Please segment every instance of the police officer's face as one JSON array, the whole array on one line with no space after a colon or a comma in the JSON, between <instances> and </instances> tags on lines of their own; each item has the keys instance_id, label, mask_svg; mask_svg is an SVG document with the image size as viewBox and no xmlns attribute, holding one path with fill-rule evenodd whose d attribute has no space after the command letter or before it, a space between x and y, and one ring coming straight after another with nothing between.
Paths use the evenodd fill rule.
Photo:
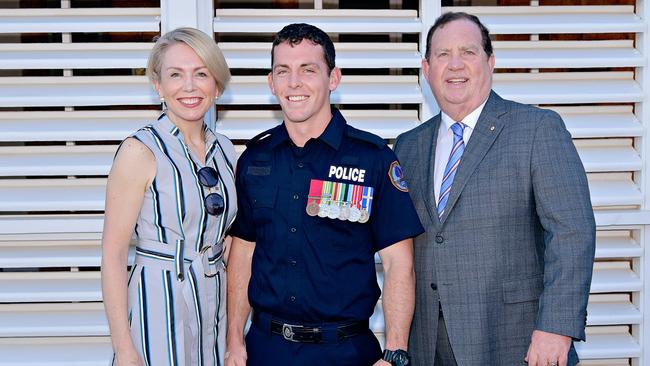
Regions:
<instances>
[{"instance_id":1,"label":"police officer's face","mask_svg":"<svg viewBox=\"0 0 650 366\"><path fill-rule=\"evenodd\" d=\"M460 19L446 24L435 31L431 38L429 59L422 62L423 71L441 109L455 120L459 121L479 106L488 97L492 83L492 72L494 68L494 55L488 57L483 49L481 34L477 25L468 20Z\"/></svg>"},{"instance_id":2,"label":"police officer's face","mask_svg":"<svg viewBox=\"0 0 650 366\"><path fill-rule=\"evenodd\" d=\"M308 40L304 40L298 44L292 46L285 42L276 46L274 50L274 63L268 77L268 82L272 92L277 97L283 112L283 116L286 123L297 123L310 122L316 125L329 122L331 117L330 104L330 92L336 89L341 78L340 69L334 68L330 73L324 58L324 52L322 46L315 44Z\"/></svg>"},{"instance_id":3,"label":"police officer's face","mask_svg":"<svg viewBox=\"0 0 650 366\"><path fill-rule=\"evenodd\" d=\"M183 123L202 122L204 115L213 104L218 92L216 81L203 62L193 49L183 43L177 43L168 47L163 56L162 65L159 76L160 80L154 86L160 96L164 98L168 109L167 114L173 123L178 125Z\"/></svg>"}]
</instances>

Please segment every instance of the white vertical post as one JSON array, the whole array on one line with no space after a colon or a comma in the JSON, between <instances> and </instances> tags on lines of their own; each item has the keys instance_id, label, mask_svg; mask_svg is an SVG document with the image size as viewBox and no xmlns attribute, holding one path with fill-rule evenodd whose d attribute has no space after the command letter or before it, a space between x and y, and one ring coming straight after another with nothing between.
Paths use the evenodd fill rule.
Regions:
<instances>
[{"instance_id":1,"label":"white vertical post","mask_svg":"<svg viewBox=\"0 0 650 366\"><path fill-rule=\"evenodd\" d=\"M161 35L178 27L191 27L196 28L212 36L213 32L214 7L212 1L200 0L161 0Z\"/></svg>"},{"instance_id":2,"label":"white vertical post","mask_svg":"<svg viewBox=\"0 0 650 366\"><path fill-rule=\"evenodd\" d=\"M213 22L215 15L213 1L203 0L161 0L161 35L179 27L192 27L201 30L212 38L214 38L214 33ZM205 122L210 128L214 129L216 120L216 111L214 107L206 113Z\"/></svg>"},{"instance_id":3,"label":"white vertical post","mask_svg":"<svg viewBox=\"0 0 650 366\"><path fill-rule=\"evenodd\" d=\"M650 281L646 281L645 275L650 272L650 262L646 258L647 246L650 241L650 230L648 230L648 223L644 223L640 237L641 245L644 249L642 255L634 264L643 284L641 292L633 294L633 301L638 306L641 313L641 324L632 328L633 333L640 345L642 356L638 359L633 359L632 365L645 365L650 361L646 354L650 346L650 321L646 321L648 312L647 307L650 302ZM640 188L644 198L641 209L645 211L649 209L650 196L649 177L648 172L650 168L650 145L648 141L648 118L646 110L648 110L648 94L645 86L650 84L650 73L644 66L636 68L635 78L644 91L642 102L635 103L634 112L643 125L643 133L640 138L636 138L634 144L641 156L643 162L641 171L634 174L634 179ZM647 55L650 50L650 37L645 33L636 33L636 47L641 53ZM650 17L650 6L643 0L638 0L636 6L636 14L646 22L646 28Z\"/></svg>"},{"instance_id":4,"label":"white vertical post","mask_svg":"<svg viewBox=\"0 0 650 366\"><path fill-rule=\"evenodd\" d=\"M426 50L427 34L430 28L441 13L441 0L420 0L420 9L419 14L422 27L420 33L420 51L423 58ZM439 109L432 93L430 87L423 74L422 68L420 69L419 78L424 100L420 107L420 120L424 122L433 116L438 113Z\"/></svg>"}]
</instances>

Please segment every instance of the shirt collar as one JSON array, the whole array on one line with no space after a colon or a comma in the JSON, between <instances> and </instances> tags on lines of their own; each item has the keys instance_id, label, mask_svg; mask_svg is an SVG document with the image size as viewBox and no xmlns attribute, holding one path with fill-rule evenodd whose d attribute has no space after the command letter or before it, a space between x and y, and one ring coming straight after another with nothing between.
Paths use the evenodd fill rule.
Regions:
<instances>
[{"instance_id":1,"label":"shirt collar","mask_svg":"<svg viewBox=\"0 0 650 366\"><path fill-rule=\"evenodd\" d=\"M323 133L318 138L329 145L336 150L338 150L347 127L347 124L343 116L337 108L332 107L332 117ZM270 135L269 140L269 144L270 148L274 148L283 142L290 140L285 124L283 123L269 131Z\"/></svg>"},{"instance_id":2,"label":"shirt collar","mask_svg":"<svg viewBox=\"0 0 650 366\"><path fill-rule=\"evenodd\" d=\"M161 130L166 131L180 140L185 145L184 138L181 131L169 118L164 112L158 117L158 122L161 128ZM211 156L215 152L215 147L217 140L216 135L203 121L203 127L206 145L207 148L206 153L206 162Z\"/></svg>"},{"instance_id":3,"label":"shirt collar","mask_svg":"<svg viewBox=\"0 0 650 366\"><path fill-rule=\"evenodd\" d=\"M487 101L487 97L486 100L474 110L465 117L461 122L467 127L473 130L477 123L481 113ZM443 111L441 111L441 117L442 123L444 123L447 130L451 128L452 125L458 121L455 121Z\"/></svg>"}]
</instances>

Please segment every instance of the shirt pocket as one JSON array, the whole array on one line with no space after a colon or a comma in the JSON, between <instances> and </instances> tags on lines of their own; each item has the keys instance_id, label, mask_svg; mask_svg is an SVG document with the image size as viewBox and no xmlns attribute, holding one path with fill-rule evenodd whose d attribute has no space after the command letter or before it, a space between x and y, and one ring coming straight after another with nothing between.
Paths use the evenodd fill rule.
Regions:
<instances>
[{"instance_id":1,"label":"shirt pocket","mask_svg":"<svg viewBox=\"0 0 650 366\"><path fill-rule=\"evenodd\" d=\"M277 190L275 187L263 186L254 186L250 188L250 193L252 209L252 216L253 222L257 225L269 224L272 220L277 196Z\"/></svg>"}]
</instances>

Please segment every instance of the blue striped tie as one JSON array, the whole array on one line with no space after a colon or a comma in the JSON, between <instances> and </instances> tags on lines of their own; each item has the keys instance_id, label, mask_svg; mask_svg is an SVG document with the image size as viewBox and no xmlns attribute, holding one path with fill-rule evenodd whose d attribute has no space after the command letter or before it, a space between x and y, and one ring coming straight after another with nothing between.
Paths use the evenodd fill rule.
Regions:
<instances>
[{"instance_id":1,"label":"blue striped tie","mask_svg":"<svg viewBox=\"0 0 650 366\"><path fill-rule=\"evenodd\" d=\"M443 216L451 189L452 183L465 147L463 139L463 133L465 126L462 122L455 122L451 127L453 134L453 146L447 163L445 169L440 190L437 210L439 218Z\"/></svg>"}]
</instances>

